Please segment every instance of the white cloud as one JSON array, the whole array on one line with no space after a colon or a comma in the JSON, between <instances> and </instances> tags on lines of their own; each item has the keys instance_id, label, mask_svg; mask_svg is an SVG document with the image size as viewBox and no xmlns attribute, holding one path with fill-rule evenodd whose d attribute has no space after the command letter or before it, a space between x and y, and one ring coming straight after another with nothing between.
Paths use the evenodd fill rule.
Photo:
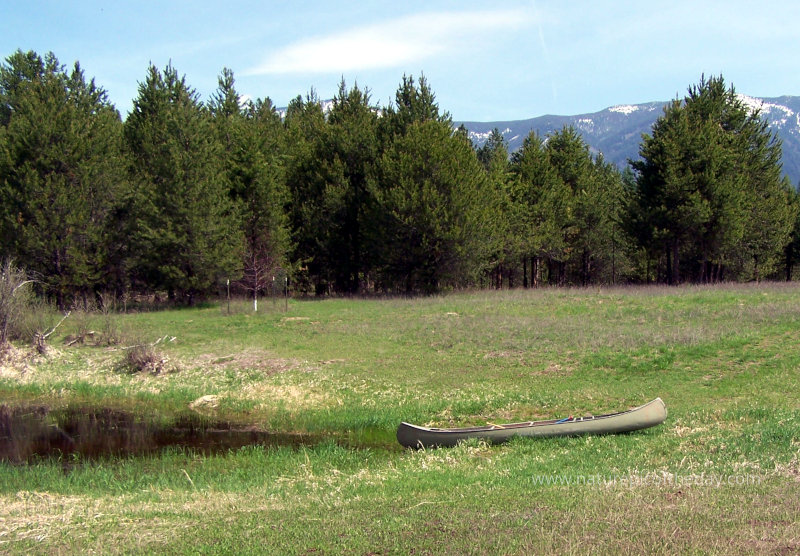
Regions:
<instances>
[{"instance_id":1,"label":"white cloud","mask_svg":"<svg viewBox=\"0 0 800 556\"><path fill-rule=\"evenodd\" d=\"M494 10L487 11L423 13L345 30L337 33L300 40L269 54L263 63L246 71L246 75L301 73L334 73L368 69L391 68L421 61L440 54L452 52L471 45L480 40L482 34L518 28L531 20L529 12L518 10Z\"/></svg>"}]
</instances>

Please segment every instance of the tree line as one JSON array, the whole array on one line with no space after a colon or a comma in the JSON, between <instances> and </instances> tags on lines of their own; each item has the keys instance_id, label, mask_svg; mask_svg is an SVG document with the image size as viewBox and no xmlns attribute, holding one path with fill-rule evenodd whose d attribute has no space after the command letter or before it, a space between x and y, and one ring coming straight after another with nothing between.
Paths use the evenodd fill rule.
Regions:
<instances>
[{"instance_id":1,"label":"tree line","mask_svg":"<svg viewBox=\"0 0 800 556\"><path fill-rule=\"evenodd\" d=\"M404 75L389 106L373 105L368 89L342 83L328 111L313 91L294 99L282 115L268 98L242 101L231 70L222 70L217 90L205 102L171 64L160 70L151 64L124 121L102 88L86 77L78 63L68 70L51 54L17 51L0 66L0 259L13 260L36 277L38 287L61 306L98 294L159 294L185 304L215 292L229 280L254 296L265 290L278 270L289 273L294 291L301 294L426 293L461 287L502 287L656 282L675 283L791 277L798 245L798 194L780 170L781 144L757 113L749 111L720 77L705 78L667 106L649 135L643 135L638 159L622 170L595 154L571 126L544 137L532 132L512 154L497 129L479 149L439 106L427 79Z\"/></svg>"}]
</instances>

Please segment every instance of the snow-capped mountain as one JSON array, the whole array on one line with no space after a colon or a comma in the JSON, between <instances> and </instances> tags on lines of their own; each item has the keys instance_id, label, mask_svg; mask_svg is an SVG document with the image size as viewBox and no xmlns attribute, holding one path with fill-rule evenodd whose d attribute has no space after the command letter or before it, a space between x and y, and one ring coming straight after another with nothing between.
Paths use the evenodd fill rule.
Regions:
<instances>
[{"instance_id":1,"label":"snow-capped mountain","mask_svg":"<svg viewBox=\"0 0 800 556\"><path fill-rule=\"evenodd\" d=\"M320 100L319 102L323 112L327 116L333 108L334 103L334 99ZM288 107L278 107L276 110L283 120L286 116Z\"/></svg>"},{"instance_id":2,"label":"snow-capped mountain","mask_svg":"<svg viewBox=\"0 0 800 556\"><path fill-rule=\"evenodd\" d=\"M664 102L653 102L642 104L613 106L597 113L572 116L545 116L524 120L493 122L456 122L456 126L463 124L476 145L481 146L496 127L507 140L510 153L518 149L532 129L544 136L571 124L580 133L593 152L601 152L607 161L613 162L621 168L626 167L628 159L637 159L642 133L649 133L653 124L663 113ZM749 107L761 110L761 114L768 122L771 130L781 138L783 149L783 168L793 184L798 185L800 181L800 96L784 96L776 98L757 98L739 95L740 99Z\"/></svg>"}]
</instances>

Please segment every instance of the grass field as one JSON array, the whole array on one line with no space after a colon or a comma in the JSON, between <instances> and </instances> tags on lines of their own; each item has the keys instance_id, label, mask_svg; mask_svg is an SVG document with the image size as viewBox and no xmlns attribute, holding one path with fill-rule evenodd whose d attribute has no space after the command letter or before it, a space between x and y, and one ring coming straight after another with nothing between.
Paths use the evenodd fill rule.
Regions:
<instances>
[{"instance_id":1,"label":"grass field","mask_svg":"<svg viewBox=\"0 0 800 556\"><path fill-rule=\"evenodd\" d=\"M92 405L170 417L189 411L269 431L314 435L309 446L250 446L210 456L179 448L144 457L69 462L46 460L28 465L0 464L0 552L21 553L436 553L731 553L798 553L800 542L800 285L771 284L710 287L539 290L465 293L419 299L291 301L287 313L264 302L265 312L253 316L242 303L230 315L223 306L113 316L75 315L57 329L63 340L82 330L115 328L122 337L155 342L163 366L159 374L125 371L122 346L64 344L58 337L49 356L0 363L0 399L11 405ZM637 405L660 395L670 411L666 424L634 434L545 440L521 439L499 447L473 442L450 449L420 451L400 450L393 437L401 419L421 424L457 425L605 413Z\"/></svg>"}]
</instances>

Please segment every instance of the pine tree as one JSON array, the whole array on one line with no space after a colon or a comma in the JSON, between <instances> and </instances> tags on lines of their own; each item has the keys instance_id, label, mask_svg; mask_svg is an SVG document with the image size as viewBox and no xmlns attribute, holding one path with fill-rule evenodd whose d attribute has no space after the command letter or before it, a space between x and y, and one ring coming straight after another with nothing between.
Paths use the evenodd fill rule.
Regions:
<instances>
[{"instance_id":1,"label":"pine tree","mask_svg":"<svg viewBox=\"0 0 800 556\"><path fill-rule=\"evenodd\" d=\"M495 228L491 237L497 241L491 248L494 266L492 273L495 286L501 288L505 276L509 287L513 287L517 268L523 254L524 241L519 232L517 224L520 215L515 212L512 197L512 175L510 171L508 147L502 133L495 127L487 140L476 152L477 157L485 171L490 191L494 198L488 204L497 206L494 220ZM524 272L523 284L527 287L527 273Z\"/></svg>"},{"instance_id":2,"label":"pine tree","mask_svg":"<svg viewBox=\"0 0 800 556\"><path fill-rule=\"evenodd\" d=\"M134 108L125 123L125 135L131 158L131 176L136 186L131 239L134 261L133 273L138 285L148 288L166 290L170 298L191 303L199 296L211 292L220 279L237 274L241 259L242 237L237 211L229 195L220 163L221 151L214 135L210 119L194 91L170 64L161 72L151 65L145 81L139 85L139 95L134 102Z\"/></svg>"},{"instance_id":3,"label":"pine tree","mask_svg":"<svg viewBox=\"0 0 800 556\"><path fill-rule=\"evenodd\" d=\"M514 177L510 187L511 208L515 215L512 221L517 234L524 239L519 249L524 261L531 261L531 279L534 285L547 281L554 284L615 282L621 268L627 269L625 237L621 225L626 196L621 175L614 166L605 162L601 155L593 158L586 144L574 128L566 127L542 140L534 131L524 140L522 148L512 155L511 169Z\"/></svg>"},{"instance_id":4,"label":"pine tree","mask_svg":"<svg viewBox=\"0 0 800 556\"><path fill-rule=\"evenodd\" d=\"M260 271L270 283L278 271L289 269L288 253L291 246L288 215L286 208L289 197L284 174L285 170L284 163L286 150L284 129L280 116L270 99L266 98L248 104L246 112L247 124L246 131L251 140L247 142L254 150L251 166L252 176L247 178L251 186L245 190L243 219L246 247L246 257L245 272L251 275Z\"/></svg>"},{"instance_id":5,"label":"pine tree","mask_svg":"<svg viewBox=\"0 0 800 556\"><path fill-rule=\"evenodd\" d=\"M319 162L325 158L327 125L320 101L313 90L305 98L298 97L290 102L285 119L287 150L285 169L285 179L289 197L289 222L292 241L291 259L296 267L295 278L296 288L305 293L313 292L320 295L329 292L333 281L326 242L329 231L334 225L330 212L325 205L326 201L327 167Z\"/></svg>"},{"instance_id":6,"label":"pine tree","mask_svg":"<svg viewBox=\"0 0 800 556\"><path fill-rule=\"evenodd\" d=\"M370 103L369 91L355 86L349 89L343 80L327 118L323 115L319 101L313 91L304 102L300 97L290 104L286 119L289 159L286 176L291 198L290 212L295 243L295 262L307 271L298 274L313 282L316 293L356 293L370 287L370 274L375 267L376 245L373 235L375 221L373 195L379 149L377 135L378 109Z\"/></svg>"},{"instance_id":7,"label":"pine tree","mask_svg":"<svg viewBox=\"0 0 800 556\"><path fill-rule=\"evenodd\" d=\"M637 176L637 186L630 227L642 247L650 254L664 253L667 282L720 280L727 270L742 279L757 278L773 270L788 240L793 218L787 185L780 177L780 143L770 132L757 111L751 113L736 95L733 87L727 88L722 77L712 78L690 88L683 101L677 99L665 108L665 113L654 125L652 135L646 135L640 148L640 159L632 163Z\"/></svg>"},{"instance_id":8,"label":"pine tree","mask_svg":"<svg viewBox=\"0 0 800 556\"><path fill-rule=\"evenodd\" d=\"M606 161L601 154L594 159L593 174L593 187L589 194L584 197L583 209L590 216L585 220L586 228L584 232L584 253L589 254L591 268L583 267L583 276L587 283L601 282L615 284L620 278L632 275L633 267L630 255L632 248L624 227L625 210L629 202L629 190L626 189L623 175L616 166Z\"/></svg>"},{"instance_id":9,"label":"pine tree","mask_svg":"<svg viewBox=\"0 0 800 556\"><path fill-rule=\"evenodd\" d=\"M396 104L385 109L380 120L381 156L376 193L377 215L383 246L379 281L386 290L433 292L446 287L476 283L489 267L489 261L501 239L498 200L463 128L453 131L449 114L441 113L433 92L423 76L416 84L413 77L404 76L395 97Z\"/></svg>"},{"instance_id":10,"label":"pine tree","mask_svg":"<svg viewBox=\"0 0 800 556\"><path fill-rule=\"evenodd\" d=\"M386 286L408 292L420 291L431 292L442 288L474 283L486 269L494 226L491 219L496 212L485 200L490 197L488 183L469 141L455 133L445 124L435 121L410 123L403 136L396 137L382 159L382 181L377 200L387 216L385 241L387 257L384 278Z\"/></svg>"},{"instance_id":11,"label":"pine tree","mask_svg":"<svg viewBox=\"0 0 800 556\"><path fill-rule=\"evenodd\" d=\"M548 263L548 269L563 258L564 248L564 235L561 228L566 219L565 189L561 187L556 173L550 162L544 141L537 133L532 131L524 140L521 148L512 154L511 167L514 177L511 188L511 201L513 213L513 225L520 239L523 257L530 260L530 269L531 283L538 287L543 281L544 262Z\"/></svg>"},{"instance_id":12,"label":"pine tree","mask_svg":"<svg viewBox=\"0 0 800 556\"><path fill-rule=\"evenodd\" d=\"M16 51L0 68L0 229L0 257L14 257L38 276L46 291L62 308L78 295L83 298L104 288L110 273L111 231L114 225L110 217L119 201L120 189L124 184L120 159L121 122L118 113L108 100L105 91L86 79L78 63L68 73L51 52L43 59L33 52Z\"/></svg>"},{"instance_id":13,"label":"pine tree","mask_svg":"<svg viewBox=\"0 0 800 556\"><path fill-rule=\"evenodd\" d=\"M362 289L374 264L376 246L371 228L374 221L374 194L378 153L377 127L378 123L377 108L371 105L369 91L359 89L357 84L348 90L343 79L328 119L327 145L324 162L328 165L327 203L336 224L329 229L327 249L333 256L333 265L335 288L339 292L356 293Z\"/></svg>"},{"instance_id":14,"label":"pine tree","mask_svg":"<svg viewBox=\"0 0 800 556\"><path fill-rule=\"evenodd\" d=\"M270 284L275 273L287 264L286 258L289 245L288 221L285 209L287 195L283 174L284 132L280 116L268 98L241 103L232 71L225 68L219 79L219 86L208 105L221 150L222 171L230 197L239 212L244 240L242 267L242 282L253 298L256 311L258 295Z\"/></svg>"},{"instance_id":15,"label":"pine tree","mask_svg":"<svg viewBox=\"0 0 800 556\"><path fill-rule=\"evenodd\" d=\"M800 189L795 188L791 188L788 195L789 199L790 211L793 214L794 218L789 240L784 250L784 277L786 281L791 281L794 277L794 270L798 257L800 257Z\"/></svg>"},{"instance_id":16,"label":"pine tree","mask_svg":"<svg viewBox=\"0 0 800 556\"><path fill-rule=\"evenodd\" d=\"M449 113L440 111L435 94L423 74L416 82L414 77L404 75L395 95L395 102L384 109L381 120L380 133L381 143L385 146L398 136L404 135L409 126L415 123L433 121L452 126L452 119Z\"/></svg>"}]
</instances>

